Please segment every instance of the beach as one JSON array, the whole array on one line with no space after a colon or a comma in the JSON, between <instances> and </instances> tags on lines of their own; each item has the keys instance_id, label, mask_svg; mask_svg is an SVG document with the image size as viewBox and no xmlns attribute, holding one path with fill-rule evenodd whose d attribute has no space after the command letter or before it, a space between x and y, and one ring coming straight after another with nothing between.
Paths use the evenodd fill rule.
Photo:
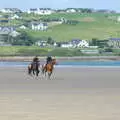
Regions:
<instances>
[{"instance_id":1,"label":"beach","mask_svg":"<svg viewBox=\"0 0 120 120\"><path fill-rule=\"evenodd\" d=\"M80 67L76 68L68 67L56 67L54 70L53 75L50 80L41 75L37 77L28 75L26 67L1 67L0 70L0 120L120 120L120 68L114 67L107 68L103 67Z\"/></svg>"}]
</instances>

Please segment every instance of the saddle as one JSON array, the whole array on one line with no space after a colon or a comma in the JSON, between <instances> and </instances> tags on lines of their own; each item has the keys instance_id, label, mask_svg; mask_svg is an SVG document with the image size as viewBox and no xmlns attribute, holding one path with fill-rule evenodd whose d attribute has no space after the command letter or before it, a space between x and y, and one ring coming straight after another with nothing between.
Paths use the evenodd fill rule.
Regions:
<instances>
[{"instance_id":1,"label":"saddle","mask_svg":"<svg viewBox=\"0 0 120 120\"><path fill-rule=\"evenodd\" d=\"M31 64L32 68L37 68L39 66L39 62L32 62Z\"/></svg>"}]
</instances>

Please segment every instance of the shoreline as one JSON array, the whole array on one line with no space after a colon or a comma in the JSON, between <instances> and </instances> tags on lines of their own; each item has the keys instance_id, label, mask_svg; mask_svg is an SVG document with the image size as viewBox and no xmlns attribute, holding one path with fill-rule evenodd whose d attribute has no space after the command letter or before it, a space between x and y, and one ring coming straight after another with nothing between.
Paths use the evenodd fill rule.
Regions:
<instances>
[{"instance_id":1,"label":"shoreline","mask_svg":"<svg viewBox=\"0 0 120 120\"><path fill-rule=\"evenodd\" d=\"M78 57L75 56L73 57L54 57L59 61L88 61L86 60L95 61L97 60L98 61L119 61L120 60L120 56L76 56ZM20 62L18 61L23 62L28 62L32 61L32 60L34 56L0 56L0 61L16 61ZM46 59L46 57L44 57L38 56L40 60L41 61L45 61Z\"/></svg>"}]
</instances>

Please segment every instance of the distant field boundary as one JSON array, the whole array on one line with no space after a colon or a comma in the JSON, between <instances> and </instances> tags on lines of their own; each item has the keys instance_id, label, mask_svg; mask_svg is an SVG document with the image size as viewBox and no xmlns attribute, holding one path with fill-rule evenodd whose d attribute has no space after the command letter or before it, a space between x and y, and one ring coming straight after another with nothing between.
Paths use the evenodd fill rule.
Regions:
<instances>
[{"instance_id":1,"label":"distant field boundary","mask_svg":"<svg viewBox=\"0 0 120 120\"><path fill-rule=\"evenodd\" d=\"M85 60L83 61L88 60L98 60L102 61L107 60L118 60L119 61L120 60L120 56L81 56L77 57L54 57L59 61L81 61ZM0 57L0 61L16 61L27 62L32 61L32 60L34 56L11 56L13 57L9 56L5 56L7 57ZM46 59L46 57L42 57L38 56L40 59L40 61L45 61Z\"/></svg>"}]
</instances>

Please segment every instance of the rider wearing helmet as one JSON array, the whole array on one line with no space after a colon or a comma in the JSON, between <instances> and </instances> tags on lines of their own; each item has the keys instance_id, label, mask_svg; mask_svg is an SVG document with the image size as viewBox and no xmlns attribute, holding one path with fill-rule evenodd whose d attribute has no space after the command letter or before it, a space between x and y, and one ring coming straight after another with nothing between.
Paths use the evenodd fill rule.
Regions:
<instances>
[{"instance_id":1,"label":"rider wearing helmet","mask_svg":"<svg viewBox=\"0 0 120 120\"><path fill-rule=\"evenodd\" d=\"M52 62L52 58L49 54L49 56L47 56L46 60L45 69L47 69L47 64L51 62Z\"/></svg>"},{"instance_id":2,"label":"rider wearing helmet","mask_svg":"<svg viewBox=\"0 0 120 120\"><path fill-rule=\"evenodd\" d=\"M47 69L47 64L51 62L52 60L52 58L49 54L49 57L48 55L46 59L45 70Z\"/></svg>"},{"instance_id":3,"label":"rider wearing helmet","mask_svg":"<svg viewBox=\"0 0 120 120\"><path fill-rule=\"evenodd\" d=\"M46 59L46 65L52 61L52 57L50 56L49 55Z\"/></svg>"},{"instance_id":4,"label":"rider wearing helmet","mask_svg":"<svg viewBox=\"0 0 120 120\"><path fill-rule=\"evenodd\" d=\"M38 56L36 56L33 58L33 62L39 62L39 60Z\"/></svg>"},{"instance_id":5,"label":"rider wearing helmet","mask_svg":"<svg viewBox=\"0 0 120 120\"><path fill-rule=\"evenodd\" d=\"M35 65L37 65L36 68L38 71L39 73L39 67L40 63L38 62L40 62L38 56L36 56L33 58L32 65L31 63L32 67Z\"/></svg>"},{"instance_id":6,"label":"rider wearing helmet","mask_svg":"<svg viewBox=\"0 0 120 120\"><path fill-rule=\"evenodd\" d=\"M32 65L37 64L38 67L40 61L39 60L38 56L36 56L33 58Z\"/></svg>"}]
</instances>

